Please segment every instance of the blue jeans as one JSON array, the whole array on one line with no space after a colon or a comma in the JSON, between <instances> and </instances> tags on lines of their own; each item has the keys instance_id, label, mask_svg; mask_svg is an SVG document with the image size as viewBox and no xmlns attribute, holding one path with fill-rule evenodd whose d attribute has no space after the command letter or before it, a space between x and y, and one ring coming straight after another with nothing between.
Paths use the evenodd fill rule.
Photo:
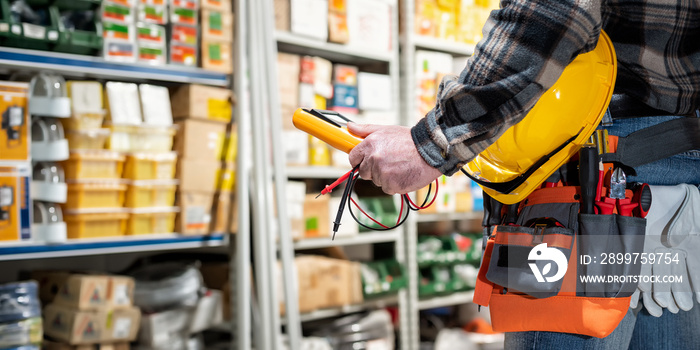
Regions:
<instances>
[{"instance_id":1,"label":"blue jeans","mask_svg":"<svg viewBox=\"0 0 700 350\"><path fill-rule=\"evenodd\" d=\"M565 349L569 350L586 349L654 349L700 349L700 305L696 304L691 310L672 314L666 309L661 317L653 317L644 309L641 300L636 310L629 309L625 317L614 331L608 337L598 338L574 334L549 332L519 332L507 333L505 339L505 349ZM673 185L684 183L700 185L700 150L693 150L634 168L637 176L628 176L628 182L645 182L651 185ZM635 131L680 117L646 117L614 120L613 125L606 127L610 135L625 136Z\"/></svg>"}]
</instances>

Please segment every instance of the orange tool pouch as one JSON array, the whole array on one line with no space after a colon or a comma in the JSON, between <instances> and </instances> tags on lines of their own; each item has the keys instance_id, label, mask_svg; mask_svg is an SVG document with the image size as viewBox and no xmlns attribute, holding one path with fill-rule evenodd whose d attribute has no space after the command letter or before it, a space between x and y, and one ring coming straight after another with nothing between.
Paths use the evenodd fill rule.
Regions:
<instances>
[{"instance_id":1,"label":"orange tool pouch","mask_svg":"<svg viewBox=\"0 0 700 350\"><path fill-rule=\"evenodd\" d=\"M576 185L537 189L520 205L517 223L513 225L499 225L491 227L476 284L474 299L475 304L489 307L493 329L500 332L541 331L572 333L602 338L610 334L624 317L630 304L630 297L636 288L637 283L627 282L600 284L589 284L579 279L579 275L640 275L641 264L590 264L591 260L607 253L608 247L615 247L619 250L643 252L643 238L646 222L644 218L625 217L617 215L579 214L580 189ZM537 260L542 242L547 244L543 259ZM557 225L529 224L544 218ZM567 272L558 280L557 272L565 266ZM581 255L590 256L589 264L582 263Z\"/></svg>"}]
</instances>

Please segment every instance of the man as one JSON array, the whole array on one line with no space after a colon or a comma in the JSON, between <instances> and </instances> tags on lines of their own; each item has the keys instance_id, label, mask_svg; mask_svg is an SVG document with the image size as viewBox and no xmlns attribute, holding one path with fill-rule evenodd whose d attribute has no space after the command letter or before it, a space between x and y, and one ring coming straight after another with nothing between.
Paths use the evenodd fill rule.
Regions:
<instances>
[{"instance_id":1,"label":"man","mask_svg":"<svg viewBox=\"0 0 700 350\"><path fill-rule=\"evenodd\" d=\"M618 61L618 73L615 92L643 107L639 118L624 111L618 116L613 113L612 125L606 127L612 135L625 136L630 133L674 118L695 117L700 104L700 5L698 1L649 0L568 0L546 1L502 0L500 10L493 11L483 30L484 36L459 78L441 82L436 107L413 127L364 125L349 125L351 132L366 139L348 155L352 166L360 164L360 176L373 182L389 194L410 192L426 186L441 174L451 175L491 144L509 127L520 121L548 88L552 86L563 70L578 54L588 52L595 47L601 29L605 30L614 44ZM562 333L538 332L511 333L506 336L506 348L564 348L617 349L631 347L682 349L700 348L700 333L696 330L700 321L700 306L673 314L665 310L659 319L650 315L640 307L630 311L612 335L602 339ZM636 176L628 176L628 181L646 182L652 185L700 184L700 151L691 151L635 168Z\"/></svg>"}]
</instances>

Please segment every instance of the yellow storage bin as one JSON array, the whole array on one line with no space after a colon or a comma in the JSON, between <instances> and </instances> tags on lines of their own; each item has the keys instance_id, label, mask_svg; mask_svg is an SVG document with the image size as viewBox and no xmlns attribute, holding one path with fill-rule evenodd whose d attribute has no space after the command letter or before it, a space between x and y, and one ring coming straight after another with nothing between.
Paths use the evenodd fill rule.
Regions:
<instances>
[{"instance_id":1,"label":"yellow storage bin","mask_svg":"<svg viewBox=\"0 0 700 350\"><path fill-rule=\"evenodd\" d=\"M165 210L154 212L149 212L147 209L143 211L132 211L129 217L126 231L126 235L160 234L173 233L174 231L175 221L178 208L174 207L175 208L168 208Z\"/></svg>"},{"instance_id":2,"label":"yellow storage bin","mask_svg":"<svg viewBox=\"0 0 700 350\"><path fill-rule=\"evenodd\" d=\"M131 208L158 207L170 207L174 205L178 180L162 181L135 181L130 184L127 189L125 206Z\"/></svg>"},{"instance_id":3,"label":"yellow storage bin","mask_svg":"<svg viewBox=\"0 0 700 350\"><path fill-rule=\"evenodd\" d=\"M105 151L83 151L79 152L71 152L69 159L63 162L66 180L101 179L120 179L123 171L125 156L115 152Z\"/></svg>"},{"instance_id":4,"label":"yellow storage bin","mask_svg":"<svg viewBox=\"0 0 700 350\"><path fill-rule=\"evenodd\" d=\"M109 134L109 129L94 129L92 130L69 130L66 134L69 144L69 149L79 149L100 150L104 149L105 144Z\"/></svg>"},{"instance_id":5,"label":"yellow storage bin","mask_svg":"<svg viewBox=\"0 0 700 350\"><path fill-rule=\"evenodd\" d=\"M170 126L131 125L109 125L111 132L107 142L107 149L122 152L167 152L172 150L173 140L176 133L176 126Z\"/></svg>"},{"instance_id":6,"label":"yellow storage bin","mask_svg":"<svg viewBox=\"0 0 700 350\"><path fill-rule=\"evenodd\" d=\"M67 236L69 239L90 238L113 237L124 235L129 213L125 212L99 213L91 212L67 211L64 215L64 220L67 226Z\"/></svg>"},{"instance_id":7,"label":"yellow storage bin","mask_svg":"<svg viewBox=\"0 0 700 350\"><path fill-rule=\"evenodd\" d=\"M80 182L67 184L68 192L67 200L64 206L67 209L105 208L119 208L123 206L125 194L128 185L114 181L102 181L100 182Z\"/></svg>"},{"instance_id":8,"label":"yellow storage bin","mask_svg":"<svg viewBox=\"0 0 700 350\"><path fill-rule=\"evenodd\" d=\"M74 114L68 118L62 118L60 119L63 125L64 129L69 130L92 130L101 128L105 117L105 113L103 112L101 113L84 113Z\"/></svg>"},{"instance_id":9,"label":"yellow storage bin","mask_svg":"<svg viewBox=\"0 0 700 350\"><path fill-rule=\"evenodd\" d=\"M126 159L126 163L124 173L124 178L135 180L170 180L175 177L177 158L177 152L170 152L166 153L140 153L128 155Z\"/></svg>"}]
</instances>

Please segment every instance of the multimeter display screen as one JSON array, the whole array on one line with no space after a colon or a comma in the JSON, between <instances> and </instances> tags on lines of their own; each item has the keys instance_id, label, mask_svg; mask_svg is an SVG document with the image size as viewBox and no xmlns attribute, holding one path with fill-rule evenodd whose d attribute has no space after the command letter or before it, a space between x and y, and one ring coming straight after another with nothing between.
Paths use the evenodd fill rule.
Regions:
<instances>
[{"instance_id":1,"label":"multimeter display screen","mask_svg":"<svg viewBox=\"0 0 700 350\"><path fill-rule=\"evenodd\" d=\"M324 110L312 109L310 112L318 117L327 121L332 124L334 124L339 127L344 127L348 125L346 124L353 121L344 116L336 112Z\"/></svg>"}]
</instances>

